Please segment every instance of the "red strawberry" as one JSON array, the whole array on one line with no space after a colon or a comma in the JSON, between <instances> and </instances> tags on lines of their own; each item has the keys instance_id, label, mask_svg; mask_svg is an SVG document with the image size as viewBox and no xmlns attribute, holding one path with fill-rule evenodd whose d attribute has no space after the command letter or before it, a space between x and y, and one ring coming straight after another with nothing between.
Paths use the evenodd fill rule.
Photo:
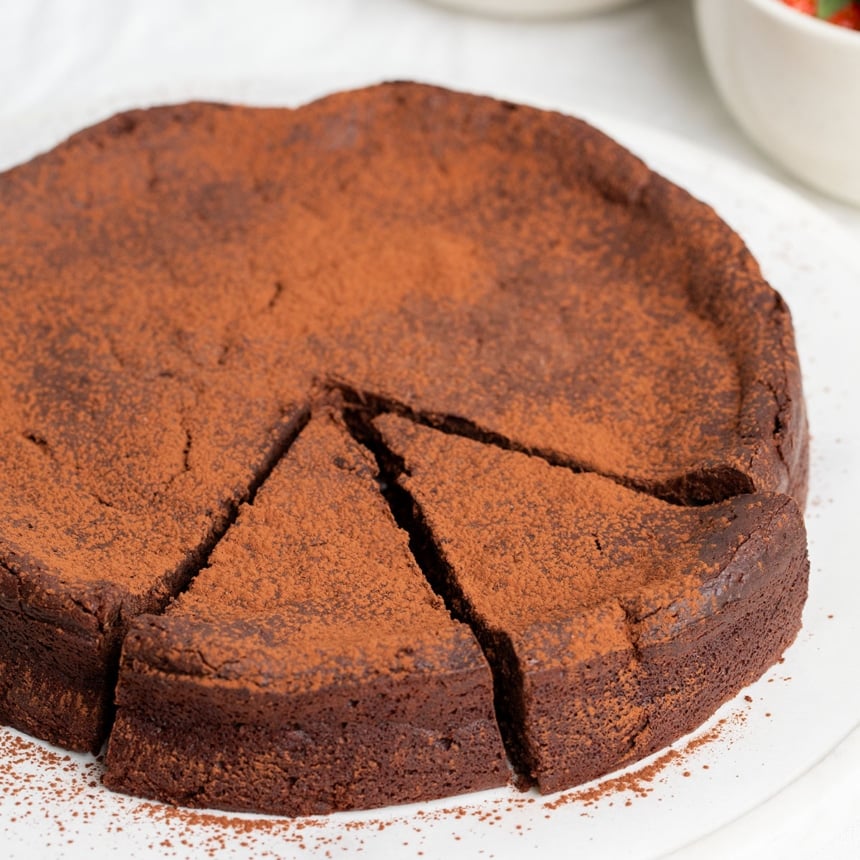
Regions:
<instances>
[{"instance_id":1,"label":"red strawberry","mask_svg":"<svg viewBox=\"0 0 860 860\"><path fill-rule=\"evenodd\" d=\"M853 2L831 16L828 21L833 24L855 30L860 30L860 2Z\"/></svg>"},{"instance_id":2,"label":"red strawberry","mask_svg":"<svg viewBox=\"0 0 860 860\"><path fill-rule=\"evenodd\" d=\"M796 9L801 12L811 15L816 15L817 9L817 0L782 0L782 2L791 7Z\"/></svg>"}]
</instances>

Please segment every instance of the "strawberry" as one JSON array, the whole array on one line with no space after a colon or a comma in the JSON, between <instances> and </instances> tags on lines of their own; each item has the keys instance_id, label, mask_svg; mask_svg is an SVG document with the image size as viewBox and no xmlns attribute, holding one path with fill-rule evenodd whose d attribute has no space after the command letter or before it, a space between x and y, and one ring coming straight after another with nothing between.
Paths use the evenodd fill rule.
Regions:
<instances>
[{"instance_id":1,"label":"strawberry","mask_svg":"<svg viewBox=\"0 0 860 860\"><path fill-rule=\"evenodd\" d=\"M801 12L822 19L839 26L860 31L860 0L781 0L784 4Z\"/></svg>"},{"instance_id":2,"label":"strawberry","mask_svg":"<svg viewBox=\"0 0 860 860\"><path fill-rule=\"evenodd\" d=\"M817 0L782 0L783 3L801 12L814 16L817 12Z\"/></svg>"},{"instance_id":3,"label":"strawberry","mask_svg":"<svg viewBox=\"0 0 860 860\"><path fill-rule=\"evenodd\" d=\"M831 23L840 26L855 30L860 30L860 3L853 2L838 11L827 19Z\"/></svg>"}]
</instances>

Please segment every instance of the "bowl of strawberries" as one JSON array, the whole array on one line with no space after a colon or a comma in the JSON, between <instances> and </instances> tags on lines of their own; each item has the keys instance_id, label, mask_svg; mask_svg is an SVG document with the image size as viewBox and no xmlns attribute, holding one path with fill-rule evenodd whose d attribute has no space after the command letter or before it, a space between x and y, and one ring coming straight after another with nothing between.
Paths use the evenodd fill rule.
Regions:
<instances>
[{"instance_id":1,"label":"bowl of strawberries","mask_svg":"<svg viewBox=\"0 0 860 860\"><path fill-rule=\"evenodd\" d=\"M860 2L856 0L695 0L697 30L707 66L725 105L750 138L775 162L816 189L860 206Z\"/></svg>"}]
</instances>

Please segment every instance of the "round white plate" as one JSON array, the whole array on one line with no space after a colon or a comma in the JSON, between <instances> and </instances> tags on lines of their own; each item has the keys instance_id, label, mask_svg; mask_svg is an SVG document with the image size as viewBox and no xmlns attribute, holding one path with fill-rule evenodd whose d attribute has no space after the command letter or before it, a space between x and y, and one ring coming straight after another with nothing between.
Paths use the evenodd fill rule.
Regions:
<instances>
[{"instance_id":1,"label":"round white plate","mask_svg":"<svg viewBox=\"0 0 860 860\"><path fill-rule=\"evenodd\" d=\"M782 292L794 314L813 438L810 500L807 513L812 569L803 629L781 663L724 707L698 732L613 779L548 798L507 789L413 806L295 821L215 812L202 815L110 793L99 785L100 764L90 757L69 754L0 728L0 854L7 858L74 858L115 854L130 858L193 857L342 857L361 849L364 857L518 858L522 856L598 856L611 860L676 857L807 857L823 845L831 858L860 856L860 788L852 777L860 768L860 585L849 550L855 525L853 489L860 485L860 439L854 428L860 414L851 371L860 365L860 339L854 334L860 306L860 268L841 229L811 206L773 182L665 134L607 117L590 117L659 170L713 205L747 240L770 281ZM77 112L26 118L0 131L0 168L27 158L120 105L101 105ZM267 98L246 88L221 97L263 103Z\"/></svg>"}]
</instances>

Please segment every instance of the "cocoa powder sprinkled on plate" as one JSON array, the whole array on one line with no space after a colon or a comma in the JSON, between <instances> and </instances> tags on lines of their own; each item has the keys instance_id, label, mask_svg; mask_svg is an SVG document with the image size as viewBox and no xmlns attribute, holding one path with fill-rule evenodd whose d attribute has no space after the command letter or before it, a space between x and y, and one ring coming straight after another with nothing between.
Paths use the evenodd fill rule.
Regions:
<instances>
[{"instance_id":1,"label":"cocoa powder sprinkled on plate","mask_svg":"<svg viewBox=\"0 0 860 860\"><path fill-rule=\"evenodd\" d=\"M375 816L357 819L325 817L288 819L191 810L109 793L100 783L103 766L99 758L61 752L11 731L0 729L0 795L14 802L15 812L8 820L11 824L27 818L40 826L46 848L51 848L91 832L121 833L154 828L155 835L148 847L166 857L203 856L215 857L228 849L244 848L252 856L269 859L282 856L272 845L325 857L341 856L367 848L375 836L393 828L408 827L414 838L403 841L403 847L417 849L436 824L454 821L466 828L478 825L496 828L509 816L527 812L528 818L515 824L510 831L514 836L526 836L542 820L550 820L556 811L579 805L584 816L594 816L600 803L621 808L650 796L675 773L688 777L695 776L689 762L704 748L718 741L731 742L730 730L747 719L745 713L735 711L677 749L671 748L646 765L603 780L584 789L564 792L544 800L534 793L401 813L394 807L382 818ZM463 836L455 833L451 837L459 843ZM710 770L710 764L702 763L701 770Z\"/></svg>"}]
</instances>

